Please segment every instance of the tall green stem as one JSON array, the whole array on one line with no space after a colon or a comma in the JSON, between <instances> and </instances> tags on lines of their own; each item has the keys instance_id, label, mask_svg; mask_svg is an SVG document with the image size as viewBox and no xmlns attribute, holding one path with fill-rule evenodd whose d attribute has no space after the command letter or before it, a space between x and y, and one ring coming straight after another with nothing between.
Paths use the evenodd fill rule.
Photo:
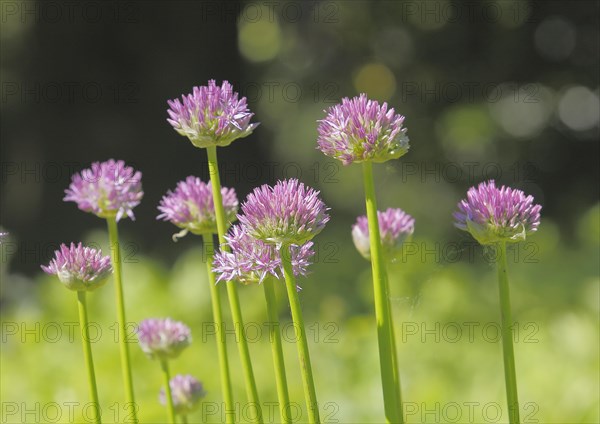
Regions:
<instances>
[{"instance_id":1,"label":"tall green stem","mask_svg":"<svg viewBox=\"0 0 600 424\"><path fill-rule=\"evenodd\" d=\"M262 284L264 289L269 325L270 340L276 380L277 391L281 418L281 422L287 424L292 422L291 417L290 405L283 351L280 329L280 325L277 310L276 298L273 283L272 277L267 277Z\"/></svg>"},{"instance_id":2,"label":"tall green stem","mask_svg":"<svg viewBox=\"0 0 600 424\"><path fill-rule=\"evenodd\" d=\"M93 403L94 415L94 422L99 424L101 421L101 417L95 374L89 332L86 296L86 291L78 291L77 293L80 325L83 348L87 371L90 396Z\"/></svg>"},{"instance_id":3,"label":"tall green stem","mask_svg":"<svg viewBox=\"0 0 600 424\"><path fill-rule=\"evenodd\" d=\"M515 363L513 345L513 340L511 311L509 286L507 272L506 242L499 242L497 248L497 263L502 329L502 337L504 368L506 391L509 416L509 423L516 424L520 423L519 412L519 407L517 389Z\"/></svg>"},{"instance_id":4,"label":"tall green stem","mask_svg":"<svg viewBox=\"0 0 600 424\"><path fill-rule=\"evenodd\" d=\"M118 333L122 374L124 384L127 406L130 410L129 416L134 423L138 423L137 414L137 409L135 401L130 362L129 349L127 337L127 327L122 280L121 257L117 225L115 217L109 217L107 220L114 276L118 322Z\"/></svg>"},{"instance_id":5,"label":"tall green stem","mask_svg":"<svg viewBox=\"0 0 600 424\"><path fill-rule=\"evenodd\" d=\"M319 423L319 412L308 346L303 317L297 291L296 281L291 262L291 253L289 247L285 245L281 247L281 260L284 271L286 286L296 337L299 360L301 369L304 393L307 406L309 423Z\"/></svg>"},{"instance_id":6,"label":"tall green stem","mask_svg":"<svg viewBox=\"0 0 600 424\"><path fill-rule=\"evenodd\" d=\"M370 161L364 161L363 165L364 183L368 224L370 239L370 245L376 320L377 324L380 364L386 420L392 423L404 423L403 418L395 338L390 308L389 291L383 253L382 253L377 212L377 206L373 176L372 165Z\"/></svg>"},{"instance_id":7,"label":"tall green stem","mask_svg":"<svg viewBox=\"0 0 600 424\"><path fill-rule=\"evenodd\" d=\"M230 376L226 342L224 334L224 321L222 315L220 295L220 288L216 283L214 274L212 270L214 251L212 236L204 234L203 239L207 271L212 303L213 320L215 324L215 334L217 341L217 348L220 367L220 376L225 409L225 417L226 423L231 423L235 422L235 407L233 399Z\"/></svg>"},{"instance_id":8,"label":"tall green stem","mask_svg":"<svg viewBox=\"0 0 600 424\"><path fill-rule=\"evenodd\" d=\"M163 375L163 382L165 386L165 390L166 400L169 418L169 424L175 424L176 421L175 416L175 412L172 395L170 383L170 375L168 361L166 360L161 360L161 367Z\"/></svg>"},{"instance_id":9,"label":"tall green stem","mask_svg":"<svg viewBox=\"0 0 600 424\"><path fill-rule=\"evenodd\" d=\"M236 338L242 365L245 381L247 396L249 401L256 409L256 419L259 424L263 422L262 410L259 399L248 346L239 298L235 281L228 281L226 284ZM215 145L207 148L208 163L217 224L219 244L221 249L228 250L226 242L224 238L228 227L226 222L223 206L216 148Z\"/></svg>"}]
</instances>

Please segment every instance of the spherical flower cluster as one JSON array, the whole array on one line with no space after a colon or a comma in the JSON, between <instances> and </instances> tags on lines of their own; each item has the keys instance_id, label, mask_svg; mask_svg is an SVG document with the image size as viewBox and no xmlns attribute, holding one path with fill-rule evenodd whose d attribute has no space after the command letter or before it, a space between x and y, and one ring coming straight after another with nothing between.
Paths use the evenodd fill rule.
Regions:
<instances>
[{"instance_id":1,"label":"spherical flower cluster","mask_svg":"<svg viewBox=\"0 0 600 424\"><path fill-rule=\"evenodd\" d=\"M307 186L295 179L277 181L274 187L264 185L255 189L247 198L241 207L243 215L238 215L239 220L245 227L249 235L270 244L283 245L303 245L321 231L329 220L328 209L319 197L319 192Z\"/></svg>"},{"instance_id":2,"label":"spherical flower cluster","mask_svg":"<svg viewBox=\"0 0 600 424\"><path fill-rule=\"evenodd\" d=\"M64 201L74 201L80 209L86 212L90 212L102 218L115 217L118 222L125 214L134 220L133 208L139 204L143 196L141 181L141 173L128 166L122 160L116 161L111 159L102 163L98 162L93 163L90 169L86 169L79 173L73 175L71 184L65 192Z\"/></svg>"},{"instance_id":3,"label":"spherical flower cluster","mask_svg":"<svg viewBox=\"0 0 600 424\"><path fill-rule=\"evenodd\" d=\"M342 102L328 109L326 118L319 121L318 132L318 147L324 154L342 161L344 165L365 161L382 162L398 158L407 153L409 146L409 140L406 134L406 128L403 128L404 116L395 113L393 108L388 109L387 102L380 105L377 101L369 100L364 93L351 99L345 97Z\"/></svg>"},{"instance_id":4,"label":"spherical flower cluster","mask_svg":"<svg viewBox=\"0 0 600 424\"><path fill-rule=\"evenodd\" d=\"M143 351L152 359L156 358L160 360L165 360L177 357L191 342L191 332L189 328L181 322L167 318L165 319L146 319L139 323L137 332L140 345Z\"/></svg>"},{"instance_id":5,"label":"spherical flower cluster","mask_svg":"<svg viewBox=\"0 0 600 424\"><path fill-rule=\"evenodd\" d=\"M196 409L201 399L205 397L206 393L204 390L202 383L190 375L176 375L169 382L173 404L176 413L179 414L185 415ZM159 395L159 401L162 405L166 405L167 401L165 389L161 388Z\"/></svg>"},{"instance_id":6,"label":"spherical flower cluster","mask_svg":"<svg viewBox=\"0 0 600 424\"><path fill-rule=\"evenodd\" d=\"M178 183L175 191L169 191L162 199L158 208L161 214L156 218L171 222L175 225L183 229L183 234L176 234L174 238L185 235L188 231L197 235L217 233L217 225L211 186L194 176L190 176ZM235 221L239 203L234 189L222 187L221 192L226 219L228 223Z\"/></svg>"},{"instance_id":7,"label":"spherical flower cluster","mask_svg":"<svg viewBox=\"0 0 600 424\"><path fill-rule=\"evenodd\" d=\"M112 272L111 260L109 256L103 256L101 251L93 248L83 246L82 243L76 244L72 243L68 246L61 243L60 249L55 252L55 258L51 260L48 266L41 266L42 270L47 273L52 275L56 275L59 279L67 288L77 291L91 291L105 284L107 278Z\"/></svg>"},{"instance_id":8,"label":"spherical flower cluster","mask_svg":"<svg viewBox=\"0 0 600 424\"><path fill-rule=\"evenodd\" d=\"M468 232L482 245L489 245L501 242L516 242L525 240L526 236L536 231L540 223L540 216L541 206L535 203L532 196L527 196L521 191L504 186L497 188L494 181L490 180L479 184L478 188L472 187L467 191L467 199L463 199L458 205L458 211L454 213L455 227Z\"/></svg>"},{"instance_id":9,"label":"spherical flower cluster","mask_svg":"<svg viewBox=\"0 0 600 424\"><path fill-rule=\"evenodd\" d=\"M213 270L218 276L216 281L237 281L243 284L262 283L265 278L270 275L278 279L283 279L283 271L280 254L291 255L292 268L295 275L306 275L314 252L310 241L301 246L291 244L289 252L278 250L273 245L265 243L250 236L241 225L234 225L225 237L231 252L222 250L215 255Z\"/></svg>"},{"instance_id":10,"label":"spherical flower cluster","mask_svg":"<svg viewBox=\"0 0 600 424\"><path fill-rule=\"evenodd\" d=\"M259 123L250 124L250 120L254 114L249 111L245 96L238 100L238 93L234 91L232 85L225 80L219 88L214 80L210 80L207 86L194 87L192 93L187 95L182 95L182 100L177 99L168 101L170 109L167 111L170 117L168 121L178 133L189 138L193 145L202 148L213 146L227 146L237 139L249 136Z\"/></svg>"},{"instance_id":11,"label":"spherical flower cluster","mask_svg":"<svg viewBox=\"0 0 600 424\"><path fill-rule=\"evenodd\" d=\"M413 234L415 220L408 214L398 208L389 208L385 211L377 211L380 233L381 243L385 257L391 259L396 255L408 237ZM368 224L367 216L359 216L356 223L352 228L352 235L355 246L361 255L370 261L371 254Z\"/></svg>"}]
</instances>

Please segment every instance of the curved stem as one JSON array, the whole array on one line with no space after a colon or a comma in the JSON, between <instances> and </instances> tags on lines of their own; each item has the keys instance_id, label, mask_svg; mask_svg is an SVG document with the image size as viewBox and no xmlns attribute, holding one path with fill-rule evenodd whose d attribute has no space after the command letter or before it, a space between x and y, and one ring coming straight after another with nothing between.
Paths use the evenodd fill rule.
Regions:
<instances>
[{"instance_id":1,"label":"curved stem","mask_svg":"<svg viewBox=\"0 0 600 424\"><path fill-rule=\"evenodd\" d=\"M129 416L134 423L138 423L137 414L137 408L135 402L131 368L130 363L129 349L127 337L127 325L125 312L124 295L122 282L121 259L117 225L115 217L108 217L107 221L112 262L114 273L117 312L119 329L118 333L122 375L124 384L126 401L130 411Z\"/></svg>"},{"instance_id":2,"label":"curved stem","mask_svg":"<svg viewBox=\"0 0 600 424\"><path fill-rule=\"evenodd\" d=\"M88 317L87 311L86 292L84 291L78 291L77 293L80 325L83 349L87 371L90 396L93 403L94 415L93 419L95 423L101 424L101 416L96 383L93 359L89 334Z\"/></svg>"},{"instance_id":3,"label":"curved stem","mask_svg":"<svg viewBox=\"0 0 600 424\"><path fill-rule=\"evenodd\" d=\"M166 400L169 418L169 424L175 424L176 421L175 416L175 412L171 390L170 381L170 375L169 368L167 360L161 360L161 367L163 374L163 381L165 385L165 390Z\"/></svg>"},{"instance_id":4,"label":"curved stem","mask_svg":"<svg viewBox=\"0 0 600 424\"><path fill-rule=\"evenodd\" d=\"M280 325L277 310L277 305L273 281L272 277L267 277L262 284L264 289L269 325L270 340L276 380L277 391L281 418L281 422L287 424L292 422L289 408L290 404L282 343L280 331Z\"/></svg>"},{"instance_id":5,"label":"curved stem","mask_svg":"<svg viewBox=\"0 0 600 424\"><path fill-rule=\"evenodd\" d=\"M364 183L368 224L370 239L371 260L374 291L375 311L377 324L380 364L386 420L392 423L404 423L403 418L395 338L391 316L388 284L381 244L377 211L377 206L371 161L364 161L363 165Z\"/></svg>"},{"instance_id":6,"label":"curved stem","mask_svg":"<svg viewBox=\"0 0 600 424\"><path fill-rule=\"evenodd\" d=\"M498 274L500 303L502 326L502 337L504 368L506 391L509 414L509 422L512 424L518 424L520 420L519 415L519 408L517 388L515 363L513 345L512 323L511 312L509 286L507 273L506 242L500 242L497 247L497 268Z\"/></svg>"},{"instance_id":7,"label":"curved stem","mask_svg":"<svg viewBox=\"0 0 600 424\"><path fill-rule=\"evenodd\" d=\"M205 250L207 271L212 303L213 320L215 325L215 334L217 341L217 347L220 369L220 375L223 397L225 408L225 419L226 423L231 423L235 422L235 408L231 384L226 342L225 336L223 331L224 323L221 306L220 295L220 290L215 281L215 276L212 270L214 251L212 236L204 234L203 237L203 242Z\"/></svg>"},{"instance_id":8,"label":"curved stem","mask_svg":"<svg viewBox=\"0 0 600 424\"><path fill-rule=\"evenodd\" d=\"M247 395L250 404L256 408L256 422L263 423L262 411L259 400L258 393L248 346L239 298L235 281L228 281L226 284L234 328L243 370ZM217 224L219 244L221 249L228 250L224 236L225 236L228 225L225 220L225 215L222 200L221 187L218 166L217 155L215 145L207 148L208 163Z\"/></svg>"},{"instance_id":9,"label":"curved stem","mask_svg":"<svg viewBox=\"0 0 600 424\"><path fill-rule=\"evenodd\" d=\"M314 383L310 358L303 317L297 291L296 281L291 262L291 253L288 246L281 246L281 260L284 271L286 286L296 337L299 360L302 373L303 388L308 412L309 423L320 423L319 412Z\"/></svg>"}]
</instances>

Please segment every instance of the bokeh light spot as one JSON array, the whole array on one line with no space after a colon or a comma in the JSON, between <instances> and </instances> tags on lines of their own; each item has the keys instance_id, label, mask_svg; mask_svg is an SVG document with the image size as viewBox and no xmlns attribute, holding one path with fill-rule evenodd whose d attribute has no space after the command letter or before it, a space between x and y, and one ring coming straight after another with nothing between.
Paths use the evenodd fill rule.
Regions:
<instances>
[{"instance_id":1,"label":"bokeh light spot","mask_svg":"<svg viewBox=\"0 0 600 424\"><path fill-rule=\"evenodd\" d=\"M396 80L394 75L388 67L379 63L370 63L361 67L356 74L354 80L354 85L357 91L366 93L371 98L384 101L389 100L395 92L396 88Z\"/></svg>"},{"instance_id":2,"label":"bokeh light spot","mask_svg":"<svg viewBox=\"0 0 600 424\"><path fill-rule=\"evenodd\" d=\"M598 125L600 117L600 100L597 94L586 87L580 86L575 86L566 90L559 101L558 112L561 121L570 128L577 131L586 131Z\"/></svg>"},{"instance_id":3,"label":"bokeh light spot","mask_svg":"<svg viewBox=\"0 0 600 424\"><path fill-rule=\"evenodd\" d=\"M281 32L277 20L266 10L260 9L262 12L254 19L242 19L246 15L242 13L241 18L238 23L238 44L240 52L246 59L255 62L262 62L271 60L276 57L280 50L281 46Z\"/></svg>"},{"instance_id":4,"label":"bokeh light spot","mask_svg":"<svg viewBox=\"0 0 600 424\"><path fill-rule=\"evenodd\" d=\"M574 25L560 17L550 17L542 22L535 31L534 40L536 48L540 55L545 58L552 61L560 61L569 57L574 49L576 42L576 33Z\"/></svg>"}]
</instances>

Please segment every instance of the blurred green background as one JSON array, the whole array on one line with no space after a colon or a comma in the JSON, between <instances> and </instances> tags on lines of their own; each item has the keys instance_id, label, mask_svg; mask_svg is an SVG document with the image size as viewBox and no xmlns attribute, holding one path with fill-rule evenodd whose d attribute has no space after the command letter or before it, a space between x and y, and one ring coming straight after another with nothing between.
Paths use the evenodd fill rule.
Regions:
<instances>
[{"instance_id":1,"label":"blurred green background","mask_svg":"<svg viewBox=\"0 0 600 424\"><path fill-rule=\"evenodd\" d=\"M155 221L160 196L188 175L208 176L205 156L166 124L166 102L213 78L230 80L247 100L260 125L252 136L219 150L223 185L235 187L241 200L256 185L294 176L321 190L333 219L316 240L317 257L301 293L323 421L344 423L381 422L383 418L369 265L353 248L349 228L364 208L360 165L345 167L316 151L317 121L339 98L364 92L403 113L412 148L404 158L375 167L379 208L401 207L416 218L416 234L400 259L389 268L407 422L506 422L496 283L491 255L453 227L451 214L469 186L491 177L533 195L543 206L540 232L511 250L509 268L516 333L515 350L523 423L599 423L599 286L600 206L598 202L599 50L598 3L594 1L489 1L477 2L425 1L219 2L215 1L37 2L0 0L1 158L1 227L11 234L1 247L1 422L85 422L86 387L74 295L38 270L60 243L80 240L106 247L104 222L60 201L73 173L100 159L121 158L142 171L145 196L135 218L120 225L124 248L128 320L134 323L151 316L171 316L191 325L195 343L172 365L175 373L191 373L204 382L208 395L190 421L220 422L220 397L215 344L206 327L211 315L199 237L188 236L174 245L170 238L176 227ZM105 423L126 421L117 349L112 283L89 296L91 318L99 331L93 346ZM262 403L277 401L261 290L258 286L240 289ZM145 358L132 339L135 384L141 422L165 422L166 412L156 401L161 383L159 365ZM286 361L292 398L298 405L298 423L306 418L291 327L287 326ZM245 418L243 381L233 337L228 336L236 399ZM276 407L264 407L267 421L278 422ZM280 297L281 319L290 323L284 297Z\"/></svg>"}]
</instances>

